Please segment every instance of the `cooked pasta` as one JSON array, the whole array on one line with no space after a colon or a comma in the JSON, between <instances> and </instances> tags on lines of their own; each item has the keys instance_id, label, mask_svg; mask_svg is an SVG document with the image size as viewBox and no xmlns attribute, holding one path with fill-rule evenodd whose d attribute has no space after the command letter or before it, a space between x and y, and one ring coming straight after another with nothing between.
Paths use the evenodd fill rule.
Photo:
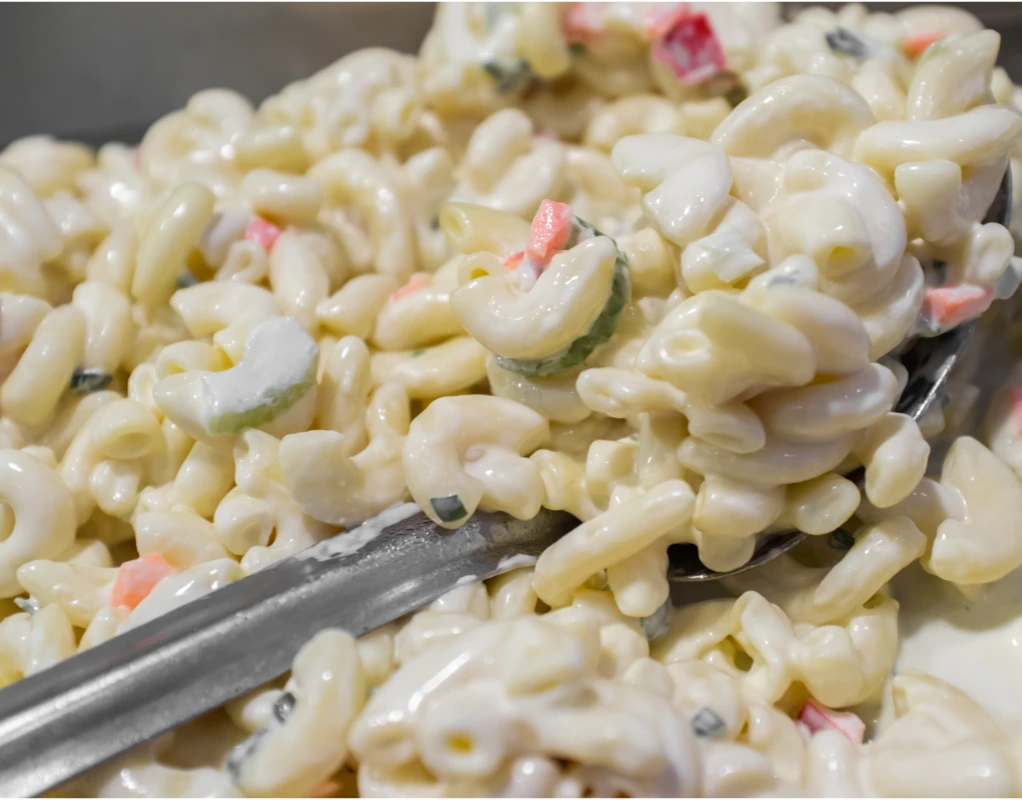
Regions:
<instances>
[{"instance_id":1,"label":"cooked pasta","mask_svg":"<svg viewBox=\"0 0 1022 800\"><path fill-rule=\"evenodd\" d=\"M1006 172L1022 158L1022 91L995 65L1001 37L955 6L809 8L783 23L776 5L699 3L442 3L418 58L374 47L347 56L256 106L231 90L207 90L154 124L138 146L87 147L36 135L0 151L0 685L10 684L411 500L441 529L461 527L478 510L531 519L542 509L567 510L580 524L537 558L486 582L466 581L424 609L355 640L347 631L322 630L297 655L290 673L74 782L83 796L905 796L1022 794L1021 702L1014 718L933 647L917 658L933 628L1015 637L1022 608L1014 589L1013 632L944 625L936 611L903 625L909 584L979 604L1022 567L1022 372L1015 368L990 405L983 441L963 434L929 463L982 401L978 385L952 386L940 406L919 421L894 411L909 378L898 358L917 336L935 337L1010 299L1022 277L1019 215L1008 226L983 221ZM724 582L716 597L684 597L668 581L669 547L691 546L714 571L744 567L765 537L788 529L810 534L796 550Z\"/></svg>"}]
</instances>

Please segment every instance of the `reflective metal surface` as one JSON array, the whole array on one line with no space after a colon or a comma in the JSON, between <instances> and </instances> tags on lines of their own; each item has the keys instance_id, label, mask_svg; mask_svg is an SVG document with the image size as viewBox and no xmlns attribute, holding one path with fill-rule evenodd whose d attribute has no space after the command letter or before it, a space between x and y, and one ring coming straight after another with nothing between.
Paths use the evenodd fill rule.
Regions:
<instances>
[{"instance_id":1,"label":"reflective metal surface","mask_svg":"<svg viewBox=\"0 0 1022 800\"><path fill-rule=\"evenodd\" d=\"M0 797L32 796L50 789L78 773L201 714L286 672L299 649L318 631L339 626L357 636L431 602L468 577L485 578L514 567L500 560L520 554L536 556L578 522L565 513L545 511L531 521L519 521L502 514L480 513L456 532L437 528L421 512L387 528L356 553L342 557L325 555L338 537L233 584L0 691Z\"/></svg>"}]
</instances>

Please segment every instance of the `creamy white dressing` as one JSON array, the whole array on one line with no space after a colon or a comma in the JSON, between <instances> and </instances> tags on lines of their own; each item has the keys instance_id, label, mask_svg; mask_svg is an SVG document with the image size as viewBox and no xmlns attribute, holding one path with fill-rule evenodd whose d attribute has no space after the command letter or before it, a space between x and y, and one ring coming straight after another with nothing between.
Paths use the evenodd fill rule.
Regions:
<instances>
[{"instance_id":1,"label":"creamy white dressing","mask_svg":"<svg viewBox=\"0 0 1022 800\"><path fill-rule=\"evenodd\" d=\"M252 213L246 209L236 208L229 208L216 214L207 226L200 239L198 248L207 263L215 267L221 266L226 259L228 251L232 245L243 237L246 227L252 219Z\"/></svg>"},{"instance_id":2,"label":"creamy white dressing","mask_svg":"<svg viewBox=\"0 0 1022 800\"><path fill-rule=\"evenodd\" d=\"M901 643L896 672L914 669L928 673L962 690L996 716L1022 726L1022 569L1017 570L997 582L977 587L965 594L953 586L926 573L916 564L900 573L892 583L893 594L900 604L900 623Z\"/></svg>"},{"instance_id":3,"label":"creamy white dressing","mask_svg":"<svg viewBox=\"0 0 1022 800\"><path fill-rule=\"evenodd\" d=\"M243 358L235 367L219 372L197 370L166 376L153 387L153 401L173 422L196 438L207 439L211 434L232 433L243 427L269 423L271 419L255 419L258 408L274 402L280 403L275 413L278 419L291 409L314 383L318 358L318 346L294 317L272 317L254 327L246 338Z\"/></svg>"},{"instance_id":4,"label":"creamy white dressing","mask_svg":"<svg viewBox=\"0 0 1022 800\"><path fill-rule=\"evenodd\" d=\"M318 346L294 317L276 317L257 325L247 337L243 360L233 368L222 372L207 373L201 378L209 401L205 411L207 420L226 414L247 412L267 402L271 394L278 395L303 383L317 362Z\"/></svg>"},{"instance_id":5,"label":"creamy white dressing","mask_svg":"<svg viewBox=\"0 0 1022 800\"><path fill-rule=\"evenodd\" d=\"M349 531L343 532L312 547L299 554L299 558L320 560L349 555L358 551L380 535L386 529L410 517L420 511L417 504L411 502L393 506L385 510L378 515L365 521L359 526Z\"/></svg>"},{"instance_id":6,"label":"creamy white dressing","mask_svg":"<svg viewBox=\"0 0 1022 800\"><path fill-rule=\"evenodd\" d=\"M538 560L537 557L526 554L517 554L512 556L506 556L499 560L494 576L521 568L534 566ZM460 577L455 584L455 588L469 585L481 580L480 576L474 574L470 574Z\"/></svg>"},{"instance_id":7,"label":"creamy white dressing","mask_svg":"<svg viewBox=\"0 0 1022 800\"><path fill-rule=\"evenodd\" d=\"M499 561L497 568L499 572L505 572L524 567L530 567L535 565L537 561L537 557L526 554L518 554L511 556L506 556Z\"/></svg>"},{"instance_id":8,"label":"creamy white dressing","mask_svg":"<svg viewBox=\"0 0 1022 800\"><path fill-rule=\"evenodd\" d=\"M350 555L359 551L383 533L386 529L407 519L420 511L419 507L414 501L392 506L353 529L338 534L298 554L297 558L321 560ZM534 566L537 561L537 557L526 554L517 554L503 557L497 564L497 573L508 572L520 568ZM476 582L480 578L475 575L465 575L458 579L454 587L458 587Z\"/></svg>"}]
</instances>

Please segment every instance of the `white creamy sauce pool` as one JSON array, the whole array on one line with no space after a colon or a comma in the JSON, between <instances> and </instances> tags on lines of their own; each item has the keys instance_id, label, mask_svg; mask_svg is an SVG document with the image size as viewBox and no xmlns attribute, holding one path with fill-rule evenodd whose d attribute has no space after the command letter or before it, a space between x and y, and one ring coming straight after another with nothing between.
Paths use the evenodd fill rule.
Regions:
<instances>
[{"instance_id":1,"label":"white creamy sauce pool","mask_svg":"<svg viewBox=\"0 0 1022 800\"><path fill-rule=\"evenodd\" d=\"M525 567L530 567L535 565L538 561L537 557L525 554L518 554L513 556L506 556L499 561L497 569L502 573Z\"/></svg>"},{"instance_id":2,"label":"white creamy sauce pool","mask_svg":"<svg viewBox=\"0 0 1022 800\"><path fill-rule=\"evenodd\" d=\"M202 379L211 399L206 412L207 418L230 413L243 413L265 403L270 392L281 393L302 383L310 369L314 368L318 354L318 346L293 317L277 317L258 324L248 336L243 360L231 369L207 374Z\"/></svg>"},{"instance_id":3,"label":"white creamy sauce pool","mask_svg":"<svg viewBox=\"0 0 1022 800\"><path fill-rule=\"evenodd\" d=\"M419 511L419 506L410 502L393 506L385 510L375 517L368 519L359 526L349 531L343 532L312 547L299 554L297 558L310 558L321 560L339 556L344 556L356 552L378 536L387 528L405 520Z\"/></svg>"},{"instance_id":4,"label":"white creamy sauce pool","mask_svg":"<svg viewBox=\"0 0 1022 800\"><path fill-rule=\"evenodd\" d=\"M1006 722L1016 721L1022 728L1022 568L998 581L981 587L967 587L966 593L926 573L916 564L899 574L892 583L893 594L901 605L899 620L902 639L896 672L916 669L929 673L959 688Z\"/></svg>"}]
</instances>

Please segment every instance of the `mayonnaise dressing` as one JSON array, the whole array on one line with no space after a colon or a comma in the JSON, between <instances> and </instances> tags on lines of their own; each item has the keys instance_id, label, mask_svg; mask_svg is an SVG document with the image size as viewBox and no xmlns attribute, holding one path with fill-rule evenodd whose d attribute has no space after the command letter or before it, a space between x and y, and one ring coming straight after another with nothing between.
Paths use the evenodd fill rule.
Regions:
<instances>
[{"instance_id":1,"label":"mayonnaise dressing","mask_svg":"<svg viewBox=\"0 0 1022 800\"><path fill-rule=\"evenodd\" d=\"M393 506L385 510L378 515L367 520L356 528L339 534L299 554L297 558L321 560L349 555L358 551L380 535L385 529L410 517L420 510L417 504L411 502Z\"/></svg>"},{"instance_id":2,"label":"mayonnaise dressing","mask_svg":"<svg viewBox=\"0 0 1022 800\"><path fill-rule=\"evenodd\" d=\"M900 604L900 631L902 640L895 672L916 669L937 677L962 690L996 716L1009 723L1015 721L1022 725L1022 569L1016 570L997 582L968 589L968 594L925 572L916 564L899 574L892 583L893 594Z\"/></svg>"},{"instance_id":3,"label":"mayonnaise dressing","mask_svg":"<svg viewBox=\"0 0 1022 800\"><path fill-rule=\"evenodd\" d=\"M211 435L235 433L246 427L264 425L282 416L314 386L318 359L318 346L294 317L272 317L255 326L247 336L242 360L232 368L223 371L193 370L163 377L153 388L153 399L166 416L188 433L201 440L208 440Z\"/></svg>"},{"instance_id":4,"label":"mayonnaise dressing","mask_svg":"<svg viewBox=\"0 0 1022 800\"><path fill-rule=\"evenodd\" d=\"M243 361L230 370L205 374L202 379L209 400L205 413L207 424L212 418L227 414L239 414L247 412L269 401L270 394L282 394L293 388L297 391L307 380L310 370L315 370L319 348L294 317L276 317L261 323L254 328L247 339Z\"/></svg>"},{"instance_id":5,"label":"mayonnaise dressing","mask_svg":"<svg viewBox=\"0 0 1022 800\"><path fill-rule=\"evenodd\" d=\"M538 559L537 557L526 554L515 554L517 555L503 557L498 563L498 571L502 573L507 572L524 567L530 567L535 565Z\"/></svg>"}]
</instances>

